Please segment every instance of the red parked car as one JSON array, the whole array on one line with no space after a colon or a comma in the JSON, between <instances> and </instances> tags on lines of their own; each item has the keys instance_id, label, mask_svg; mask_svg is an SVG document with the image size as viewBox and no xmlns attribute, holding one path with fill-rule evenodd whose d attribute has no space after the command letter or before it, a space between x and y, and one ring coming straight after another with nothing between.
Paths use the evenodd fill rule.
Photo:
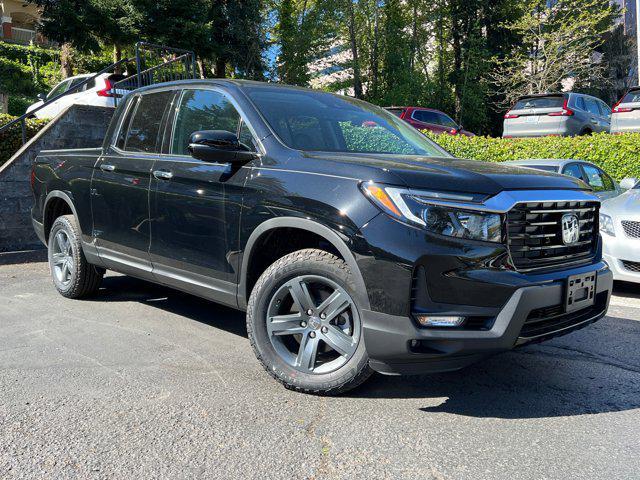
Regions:
<instances>
[{"instance_id":1,"label":"red parked car","mask_svg":"<svg viewBox=\"0 0 640 480\"><path fill-rule=\"evenodd\" d=\"M428 130L437 133L446 133L454 135L476 136L471 132L464 130L462 126L457 124L453 119L446 114L438 110L434 109L419 107L386 107L387 110L410 124L415 128L419 130Z\"/></svg>"}]
</instances>

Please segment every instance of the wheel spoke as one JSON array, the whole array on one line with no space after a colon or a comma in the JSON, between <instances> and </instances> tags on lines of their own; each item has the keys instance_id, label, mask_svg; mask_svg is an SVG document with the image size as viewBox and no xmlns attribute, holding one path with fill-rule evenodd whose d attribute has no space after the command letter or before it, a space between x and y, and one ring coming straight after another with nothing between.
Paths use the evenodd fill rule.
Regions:
<instances>
[{"instance_id":1,"label":"wheel spoke","mask_svg":"<svg viewBox=\"0 0 640 480\"><path fill-rule=\"evenodd\" d=\"M310 309L314 309L315 305L308 290L307 284L303 280L295 279L287 284L291 295L294 301L300 310L300 312L305 312Z\"/></svg>"},{"instance_id":2,"label":"wheel spoke","mask_svg":"<svg viewBox=\"0 0 640 480\"><path fill-rule=\"evenodd\" d=\"M346 357L350 355L355 351L356 347L352 337L346 334L336 326L330 324L326 333L323 334L325 343L341 355Z\"/></svg>"},{"instance_id":3,"label":"wheel spoke","mask_svg":"<svg viewBox=\"0 0 640 480\"><path fill-rule=\"evenodd\" d=\"M69 266L67 261L66 260L63 264L62 271L62 282L66 282L68 279L69 270Z\"/></svg>"},{"instance_id":4,"label":"wheel spoke","mask_svg":"<svg viewBox=\"0 0 640 480\"><path fill-rule=\"evenodd\" d=\"M69 271L70 275L73 270L74 268L74 262L72 257L68 255L67 260L67 267Z\"/></svg>"},{"instance_id":5,"label":"wheel spoke","mask_svg":"<svg viewBox=\"0 0 640 480\"><path fill-rule=\"evenodd\" d=\"M66 258L66 255L63 253L54 253L52 256L52 261L54 265L59 265L63 264Z\"/></svg>"},{"instance_id":6,"label":"wheel spoke","mask_svg":"<svg viewBox=\"0 0 640 480\"><path fill-rule=\"evenodd\" d=\"M343 292L339 290L335 290L331 295L324 300L322 304L318 307L318 311L325 314L327 316L323 319L328 322L344 311L351 303L349 297Z\"/></svg>"},{"instance_id":7,"label":"wheel spoke","mask_svg":"<svg viewBox=\"0 0 640 480\"><path fill-rule=\"evenodd\" d=\"M267 330L270 335L289 335L298 334L304 332L305 328L300 325L303 316L299 313L288 315L282 315L269 317L267 324Z\"/></svg>"},{"instance_id":8,"label":"wheel spoke","mask_svg":"<svg viewBox=\"0 0 640 480\"><path fill-rule=\"evenodd\" d=\"M313 371L315 364L319 340L317 336L312 338L308 333L302 337L296 361L296 365L306 371Z\"/></svg>"},{"instance_id":9,"label":"wheel spoke","mask_svg":"<svg viewBox=\"0 0 640 480\"><path fill-rule=\"evenodd\" d=\"M55 239L59 249L60 253L66 253L66 249L64 236L61 230L56 235Z\"/></svg>"}]
</instances>

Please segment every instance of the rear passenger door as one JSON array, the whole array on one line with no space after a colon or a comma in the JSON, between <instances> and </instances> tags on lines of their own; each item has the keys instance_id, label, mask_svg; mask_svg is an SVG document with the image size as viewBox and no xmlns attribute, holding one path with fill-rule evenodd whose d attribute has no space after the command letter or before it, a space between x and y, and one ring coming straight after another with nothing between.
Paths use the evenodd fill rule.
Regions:
<instances>
[{"instance_id":1,"label":"rear passenger door","mask_svg":"<svg viewBox=\"0 0 640 480\"><path fill-rule=\"evenodd\" d=\"M589 115L589 119L591 124L591 129L595 132L599 132L608 131L609 127L608 119L603 118L601 110L597 100L594 98L589 97L585 97L585 104Z\"/></svg>"},{"instance_id":2,"label":"rear passenger door","mask_svg":"<svg viewBox=\"0 0 640 480\"><path fill-rule=\"evenodd\" d=\"M176 92L169 90L146 93L129 98L121 119L118 131L112 144L99 159L94 168L91 187L94 228L93 233L98 251L106 266L138 276L153 278L148 252L150 241L149 208L149 191L152 168L159 154L166 118Z\"/></svg>"},{"instance_id":3,"label":"rear passenger door","mask_svg":"<svg viewBox=\"0 0 640 480\"><path fill-rule=\"evenodd\" d=\"M239 225L244 184L251 171L250 166L233 166L227 163L202 161L192 158L187 149L191 133L201 130L225 130L239 135L242 142L256 149L257 145L249 128L242 120L239 112L231 98L218 89L195 88L183 90L170 118L173 128L167 131L163 153L154 164L151 182L151 239L150 256L157 281L224 303L236 305L236 293Z\"/></svg>"}]
</instances>

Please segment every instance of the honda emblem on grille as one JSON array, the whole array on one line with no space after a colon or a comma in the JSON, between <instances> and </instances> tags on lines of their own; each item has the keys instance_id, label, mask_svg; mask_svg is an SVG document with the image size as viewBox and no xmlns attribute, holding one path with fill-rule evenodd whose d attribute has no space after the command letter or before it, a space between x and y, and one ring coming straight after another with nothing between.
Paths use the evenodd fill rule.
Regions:
<instances>
[{"instance_id":1,"label":"honda emblem on grille","mask_svg":"<svg viewBox=\"0 0 640 480\"><path fill-rule=\"evenodd\" d=\"M562 215L561 225L562 227L562 240L565 245L571 245L577 243L579 239L580 234L579 221L578 216L572 213Z\"/></svg>"}]
</instances>

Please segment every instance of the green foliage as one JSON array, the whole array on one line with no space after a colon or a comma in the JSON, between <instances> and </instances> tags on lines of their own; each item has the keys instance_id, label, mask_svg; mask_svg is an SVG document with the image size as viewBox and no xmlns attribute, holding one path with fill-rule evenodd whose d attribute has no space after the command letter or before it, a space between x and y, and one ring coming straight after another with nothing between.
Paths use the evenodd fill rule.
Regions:
<instances>
[{"instance_id":1,"label":"green foliage","mask_svg":"<svg viewBox=\"0 0 640 480\"><path fill-rule=\"evenodd\" d=\"M424 133L456 157L495 162L534 158L575 159L590 161L598 165L615 179L620 180L628 176L640 177L640 134L611 135L607 133L603 133L577 137L548 137L513 139L492 138L479 136L473 137L441 135L426 131Z\"/></svg>"},{"instance_id":2,"label":"green foliage","mask_svg":"<svg viewBox=\"0 0 640 480\"><path fill-rule=\"evenodd\" d=\"M36 102L38 98L34 97L29 97L17 95L9 95L8 106L8 114L11 115L19 116L23 115L26 111L27 107Z\"/></svg>"},{"instance_id":3,"label":"green foliage","mask_svg":"<svg viewBox=\"0 0 640 480\"><path fill-rule=\"evenodd\" d=\"M10 60L0 57L0 91L9 94L15 94L32 96L39 92L38 84L34 80L34 74L31 68L24 64L14 60Z\"/></svg>"},{"instance_id":4,"label":"green foliage","mask_svg":"<svg viewBox=\"0 0 640 480\"><path fill-rule=\"evenodd\" d=\"M29 46L14 44L6 42L0 42L0 57L6 59L16 61L28 65L30 57L42 64L53 62L59 62L59 53L57 50L44 48L31 45Z\"/></svg>"},{"instance_id":5,"label":"green foliage","mask_svg":"<svg viewBox=\"0 0 640 480\"><path fill-rule=\"evenodd\" d=\"M8 130L0 133L0 166L4 164L22 145L22 140L21 125L17 124ZM48 123L46 120L30 119L26 121L26 127L27 139L31 138ZM10 115L4 114L0 114L0 126L5 125L16 118Z\"/></svg>"}]
</instances>

